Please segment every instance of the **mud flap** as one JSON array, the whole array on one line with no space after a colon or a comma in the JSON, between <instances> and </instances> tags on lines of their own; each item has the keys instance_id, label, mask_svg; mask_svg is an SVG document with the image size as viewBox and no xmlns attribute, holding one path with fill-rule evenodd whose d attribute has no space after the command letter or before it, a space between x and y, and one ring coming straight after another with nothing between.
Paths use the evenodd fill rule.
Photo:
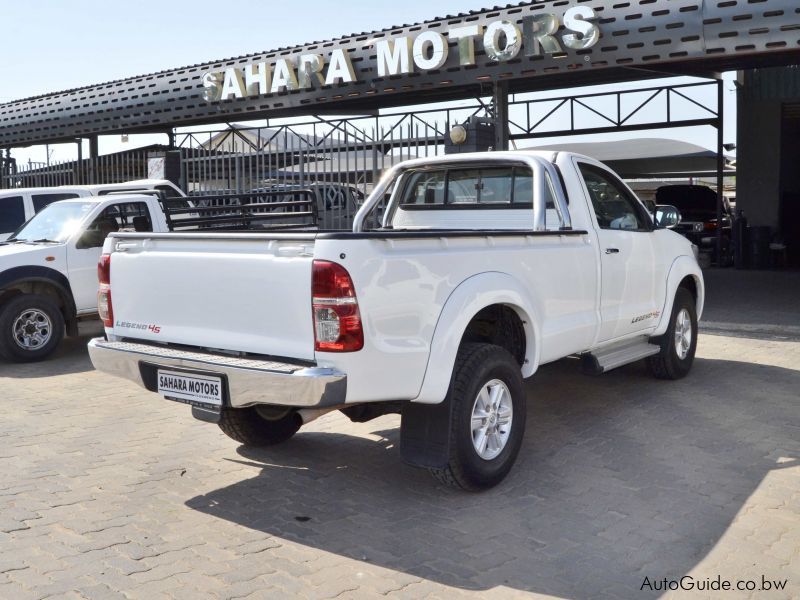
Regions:
<instances>
[{"instance_id":1,"label":"mud flap","mask_svg":"<svg viewBox=\"0 0 800 600\"><path fill-rule=\"evenodd\" d=\"M443 468L449 463L449 452L451 432L451 416L452 402L448 399L436 405L407 402L403 405L401 421L400 444L401 458L407 463L415 467L432 468Z\"/></svg>"}]
</instances>

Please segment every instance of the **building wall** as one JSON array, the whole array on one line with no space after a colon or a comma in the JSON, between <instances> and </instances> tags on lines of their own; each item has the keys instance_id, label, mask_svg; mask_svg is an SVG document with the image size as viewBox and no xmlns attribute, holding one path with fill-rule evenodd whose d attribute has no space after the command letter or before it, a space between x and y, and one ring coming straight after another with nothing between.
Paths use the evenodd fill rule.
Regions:
<instances>
[{"instance_id":1,"label":"building wall","mask_svg":"<svg viewBox=\"0 0 800 600\"><path fill-rule=\"evenodd\" d=\"M737 138L737 209L742 210L751 225L769 226L777 230L780 224L780 201L784 191L800 183L796 159L784 156L783 149L790 146L784 142L785 125L783 115L783 104L800 99L800 68L794 67L761 69L742 72L739 79Z\"/></svg>"}]
</instances>

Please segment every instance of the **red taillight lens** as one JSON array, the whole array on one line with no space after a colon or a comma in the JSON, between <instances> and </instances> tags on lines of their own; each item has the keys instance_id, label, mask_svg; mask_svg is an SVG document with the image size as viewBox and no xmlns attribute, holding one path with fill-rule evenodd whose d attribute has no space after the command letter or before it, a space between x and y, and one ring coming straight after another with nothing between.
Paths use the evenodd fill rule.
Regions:
<instances>
[{"instance_id":1,"label":"red taillight lens","mask_svg":"<svg viewBox=\"0 0 800 600\"><path fill-rule=\"evenodd\" d=\"M97 269L99 282L98 297L98 313L105 327L113 327L113 310L111 297L110 278L111 256L107 254L103 254L99 260Z\"/></svg>"},{"instance_id":2,"label":"red taillight lens","mask_svg":"<svg viewBox=\"0 0 800 600\"><path fill-rule=\"evenodd\" d=\"M98 280L100 284L105 284L110 285L110 275L111 259L111 255L107 254L103 254L100 258L97 267Z\"/></svg>"},{"instance_id":3,"label":"red taillight lens","mask_svg":"<svg viewBox=\"0 0 800 600\"><path fill-rule=\"evenodd\" d=\"M362 325L354 285L346 269L340 265L332 262L314 260L312 270L312 308L315 337L315 350L329 352L351 352L361 350L364 342Z\"/></svg>"},{"instance_id":4,"label":"red taillight lens","mask_svg":"<svg viewBox=\"0 0 800 600\"><path fill-rule=\"evenodd\" d=\"M710 221L704 223L704 229L708 231L714 231L716 230L718 226L716 221Z\"/></svg>"}]
</instances>

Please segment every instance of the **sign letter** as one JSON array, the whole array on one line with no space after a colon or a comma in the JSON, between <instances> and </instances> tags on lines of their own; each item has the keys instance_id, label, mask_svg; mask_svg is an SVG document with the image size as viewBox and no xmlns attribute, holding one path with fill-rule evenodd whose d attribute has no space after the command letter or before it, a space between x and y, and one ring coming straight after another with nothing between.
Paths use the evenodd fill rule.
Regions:
<instances>
[{"instance_id":1,"label":"sign letter","mask_svg":"<svg viewBox=\"0 0 800 600\"><path fill-rule=\"evenodd\" d=\"M555 35L559 28L560 24L559 19L554 15L545 14L532 17L526 17L523 21L526 51L525 56L539 56L544 52L548 54L554 54L563 52L563 51Z\"/></svg>"},{"instance_id":2,"label":"sign letter","mask_svg":"<svg viewBox=\"0 0 800 600\"><path fill-rule=\"evenodd\" d=\"M275 64L275 68L271 88L271 93L276 93L284 89L288 91L298 90L298 82L292 65L285 59L278 59Z\"/></svg>"},{"instance_id":3,"label":"sign letter","mask_svg":"<svg viewBox=\"0 0 800 600\"><path fill-rule=\"evenodd\" d=\"M413 43L413 53L414 61L417 67L422 70L435 70L441 68L447 60L448 54L448 47L447 42L443 35L437 32L432 31L428 31L417 36Z\"/></svg>"},{"instance_id":4,"label":"sign letter","mask_svg":"<svg viewBox=\"0 0 800 600\"><path fill-rule=\"evenodd\" d=\"M475 65L475 47L474 38L482 34L483 30L481 25L474 24L451 29L448 32L448 38L458 41L459 63L462 66Z\"/></svg>"},{"instance_id":5,"label":"sign letter","mask_svg":"<svg viewBox=\"0 0 800 600\"><path fill-rule=\"evenodd\" d=\"M595 19L597 15L593 9L587 6L577 6L566 11L564 17L564 24L566 28L577 33L572 33L564 34L562 39L565 45L569 48L575 50L587 49L592 47L597 44L600 38L600 33L599 28L596 24L588 22L592 19ZM577 34L581 34L580 38Z\"/></svg>"},{"instance_id":6,"label":"sign letter","mask_svg":"<svg viewBox=\"0 0 800 600\"><path fill-rule=\"evenodd\" d=\"M392 40L382 39L377 42L376 46L378 69L378 75L381 77L411 73L412 69L412 40L406 36Z\"/></svg>"},{"instance_id":7,"label":"sign letter","mask_svg":"<svg viewBox=\"0 0 800 600\"><path fill-rule=\"evenodd\" d=\"M484 48L489 59L497 61L507 61L515 58L521 49L522 43L520 31L518 27L512 22L503 20L493 22L488 26L484 35ZM503 47L500 47L501 37L505 37L505 43Z\"/></svg>"},{"instance_id":8,"label":"sign letter","mask_svg":"<svg viewBox=\"0 0 800 600\"><path fill-rule=\"evenodd\" d=\"M300 55L298 70L298 77L299 87L303 89L309 89L320 85L324 85L324 78L322 72L324 62L321 56L317 54Z\"/></svg>"},{"instance_id":9,"label":"sign letter","mask_svg":"<svg viewBox=\"0 0 800 600\"><path fill-rule=\"evenodd\" d=\"M329 65L325 80L325 85L332 85L340 82L345 83L352 83L356 81L355 74L348 54L342 49L335 49L331 54Z\"/></svg>"},{"instance_id":10,"label":"sign letter","mask_svg":"<svg viewBox=\"0 0 800 600\"><path fill-rule=\"evenodd\" d=\"M261 94L265 94L270 93L270 84L271 68L266 62L258 62L260 63L247 65L243 68L244 76L244 80L246 91L248 96L257 96Z\"/></svg>"},{"instance_id":11,"label":"sign letter","mask_svg":"<svg viewBox=\"0 0 800 600\"><path fill-rule=\"evenodd\" d=\"M221 97L222 100L227 100L232 96L237 99L245 97L245 92L243 80L241 72L236 68L229 68L225 71Z\"/></svg>"},{"instance_id":12,"label":"sign letter","mask_svg":"<svg viewBox=\"0 0 800 600\"><path fill-rule=\"evenodd\" d=\"M202 83L204 88L203 97L205 101L210 102L218 101L220 99L221 91L221 74L216 72L208 72L203 74L202 79Z\"/></svg>"}]
</instances>

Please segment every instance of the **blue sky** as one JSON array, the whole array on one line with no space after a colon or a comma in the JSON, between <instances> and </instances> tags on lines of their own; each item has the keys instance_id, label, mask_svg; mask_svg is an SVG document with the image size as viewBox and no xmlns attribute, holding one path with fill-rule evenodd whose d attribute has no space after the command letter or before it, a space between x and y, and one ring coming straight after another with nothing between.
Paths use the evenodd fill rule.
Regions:
<instances>
[{"instance_id":1,"label":"blue sky","mask_svg":"<svg viewBox=\"0 0 800 600\"><path fill-rule=\"evenodd\" d=\"M206 0L138 0L134 3L115 0L38 0L34 3L4 2L2 13L3 33L0 39L4 76L0 92L1 102L197 63L346 35L355 32L369 31L497 5L490 0L401 0L397 1L373 0L274 2L247 0L210 1ZM706 145L714 140L713 130L704 131L673 130L662 134ZM14 152L18 160L45 160L44 149L34 148ZM726 130L726 141L735 141L733 93L728 91L729 124ZM73 148L55 148L53 159L70 158ZM101 151L112 148L101 140Z\"/></svg>"}]
</instances>

